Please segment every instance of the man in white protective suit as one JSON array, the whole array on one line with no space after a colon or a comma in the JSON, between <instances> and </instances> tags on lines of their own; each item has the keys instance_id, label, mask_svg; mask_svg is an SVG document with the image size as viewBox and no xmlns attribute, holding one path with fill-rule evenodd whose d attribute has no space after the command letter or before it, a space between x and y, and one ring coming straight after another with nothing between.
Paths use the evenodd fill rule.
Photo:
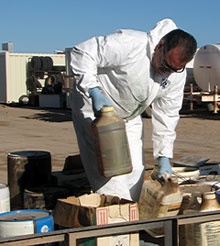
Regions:
<instances>
[{"instance_id":1,"label":"man in white protective suit","mask_svg":"<svg viewBox=\"0 0 220 246\"><path fill-rule=\"evenodd\" d=\"M178 28L171 19L165 19L158 22L155 28L148 33L134 30L119 30L107 36L94 37L75 46L71 51L70 65L75 79L72 95L72 114L74 126L76 132L82 161L93 191L99 194L113 195L130 200L138 201L143 183L145 170L143 138L143 124L141 115L150 104L152 108L152 128L153 154L159 168L158 180L163 177L164 172L173 173L169 160L173 157L173 146L176 135L175 128L179 119L179 114L182 104L186 74L185 65L193 58L197 44L193 36ZM130 150L133 169L131 173L109 178L101 176L98 170L91 124L104 105L113 106L116 114L125 120L126 129Z\"/></svg>"}]
</instances>

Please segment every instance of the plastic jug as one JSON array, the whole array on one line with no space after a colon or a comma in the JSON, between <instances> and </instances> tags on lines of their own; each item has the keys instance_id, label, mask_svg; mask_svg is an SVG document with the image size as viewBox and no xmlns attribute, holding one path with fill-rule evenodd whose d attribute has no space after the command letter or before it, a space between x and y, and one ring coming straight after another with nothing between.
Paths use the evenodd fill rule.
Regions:
<instances>
[{"instance_id":1,"label":"plastic jug","mask_svg":"<svg viewBox=\"0 0 220 246\"><path fill-rule=\"evenodd\" d=\"M180 245L189 246L193 245L196 246L204 246L208 245L215 246L219 245L220 235L220 221L212 221L208 222L192 224L185 225L184 229L185 233L185 237L183 241ZM216 210L220 210L220 206L217 201L216 198L215 192L204 192L202 196L202 201L200 206L198 210L186 210L184 214L196 213L200 212L204 212Z\"/></svg>"},{"instance_id":2,"label":"plastic jug","mask_svg":"<svg viewBox=\"0 0 220 246\"><path fill-rule=\"evenodd\" d=\"M205 192L202 197L202 202L200 207L199 210L201 212L211 211L216 210L220 210L220 206L218 202L217 201L215 191L211 191L213 192Z\"/></svg>"},{"instance_id":3,"label":"plastic jug","mask_svg":"<svg viewBox=\"0 0 220 246\"><path fill-rule=\"evenodd\" d=\"M101 117L97 118L93 123L93 132L95 141L97 157L98 161L98 166L101 174L106 177L110 177L128 173L132 172L132 167L129 147L128 145L128 141L126 133L124 120L118 117L114 112L114 108L111 106L104 106L101 111Z\"/></svg>"},{"instance_id":4,"label":"plastic jug","mask_svg":"<svg viewBox=\"0 0 220 246\"><path fill-rule=\"evenodd\" d=\"M173 216L177 215L181 206L182 198L182 194L179 188L179 185L176 177L171 177L165 173L164 178L164 184L154 179L153 171L152 174L148 179L144 181L139 202L139 214L140 220L144 220L148 219L159 218L169 216ZM145 229L149 234L154 237L160 237L164 236L164 232L163 228L157 228L153 229Z\"/></svg>"}]
</instances>

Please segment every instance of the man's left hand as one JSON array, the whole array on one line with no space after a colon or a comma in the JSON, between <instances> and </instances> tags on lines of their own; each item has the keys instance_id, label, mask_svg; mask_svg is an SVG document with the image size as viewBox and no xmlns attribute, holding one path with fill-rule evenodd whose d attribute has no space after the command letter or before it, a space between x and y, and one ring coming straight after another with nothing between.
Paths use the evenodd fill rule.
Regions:
<instances>
[{"instance_id":1,"label":"man's left hand","mask_svg":"<svg viewBox=\"0 0 220 246\"><path fill-rule=\"evenodd\" d=\"M165 157L160 157L157 159L158 163L159 171L158 175L158 179L163 179L164 174L165 172L169 174L170 176L172 173L172 168L170 163L169 158Z\"/></svg>"}]
</instances>

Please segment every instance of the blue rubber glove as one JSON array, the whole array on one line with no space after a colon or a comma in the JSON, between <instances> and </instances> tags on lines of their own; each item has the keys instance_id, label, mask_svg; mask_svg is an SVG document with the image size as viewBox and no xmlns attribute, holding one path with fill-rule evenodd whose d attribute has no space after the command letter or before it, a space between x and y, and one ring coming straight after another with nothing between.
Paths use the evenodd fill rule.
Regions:
<instances>
[{"instance_id":1,"label":"blue rubber glove","mask_svg":"<svg viewBox=\"0 0 220 246\"><path fill-rule=\"evenodd\" d=\"M159 170L158 177L159 179L163 179L163 176L165 172L166 172L171 175L172 173L172 168L170 163L169 158L165 157L160 157L157 159L158 163Z\"/></svg>"},{"instance_id":2,"label":"blue rubber glove","mask_svg":"<svg viewBox=\"0 0 220 246\"><path fill-rule=\"evenodd\" d=\"M95 116L99 116L101 112L102 107L105 106L112 106L112 105L102 93L99 88L95 87L96 88L90 88L88 92L92 99L94 114L95 112Z\"/></svg>"}]
</instances>

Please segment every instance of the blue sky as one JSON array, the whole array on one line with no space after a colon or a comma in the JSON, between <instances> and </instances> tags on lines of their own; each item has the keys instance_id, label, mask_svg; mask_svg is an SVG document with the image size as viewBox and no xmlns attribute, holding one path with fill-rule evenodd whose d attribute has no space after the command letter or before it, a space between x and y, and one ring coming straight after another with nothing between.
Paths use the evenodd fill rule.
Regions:
<instances>
[{"instance_id":1,"label":"blue sky","mask_svg":"<svg viewBox=\"0 0 220 246\"><path fill-rule=\"evenodd\" d=\"M74 0L0 0L1 11L0 18L0 50L3 43L12 42L14 46L14 52L43 53L54 53L54 50L63 50L68 47L72 47L78 43L94 36L105 35L114 31L120 28L129 28L148 32L160 20L164 18L172 18L178 27L192 34L197 40L199 47L208 44L220 43L220 1L188 0L183 1L171 0Z\"/></svg>"}]
</instances>

